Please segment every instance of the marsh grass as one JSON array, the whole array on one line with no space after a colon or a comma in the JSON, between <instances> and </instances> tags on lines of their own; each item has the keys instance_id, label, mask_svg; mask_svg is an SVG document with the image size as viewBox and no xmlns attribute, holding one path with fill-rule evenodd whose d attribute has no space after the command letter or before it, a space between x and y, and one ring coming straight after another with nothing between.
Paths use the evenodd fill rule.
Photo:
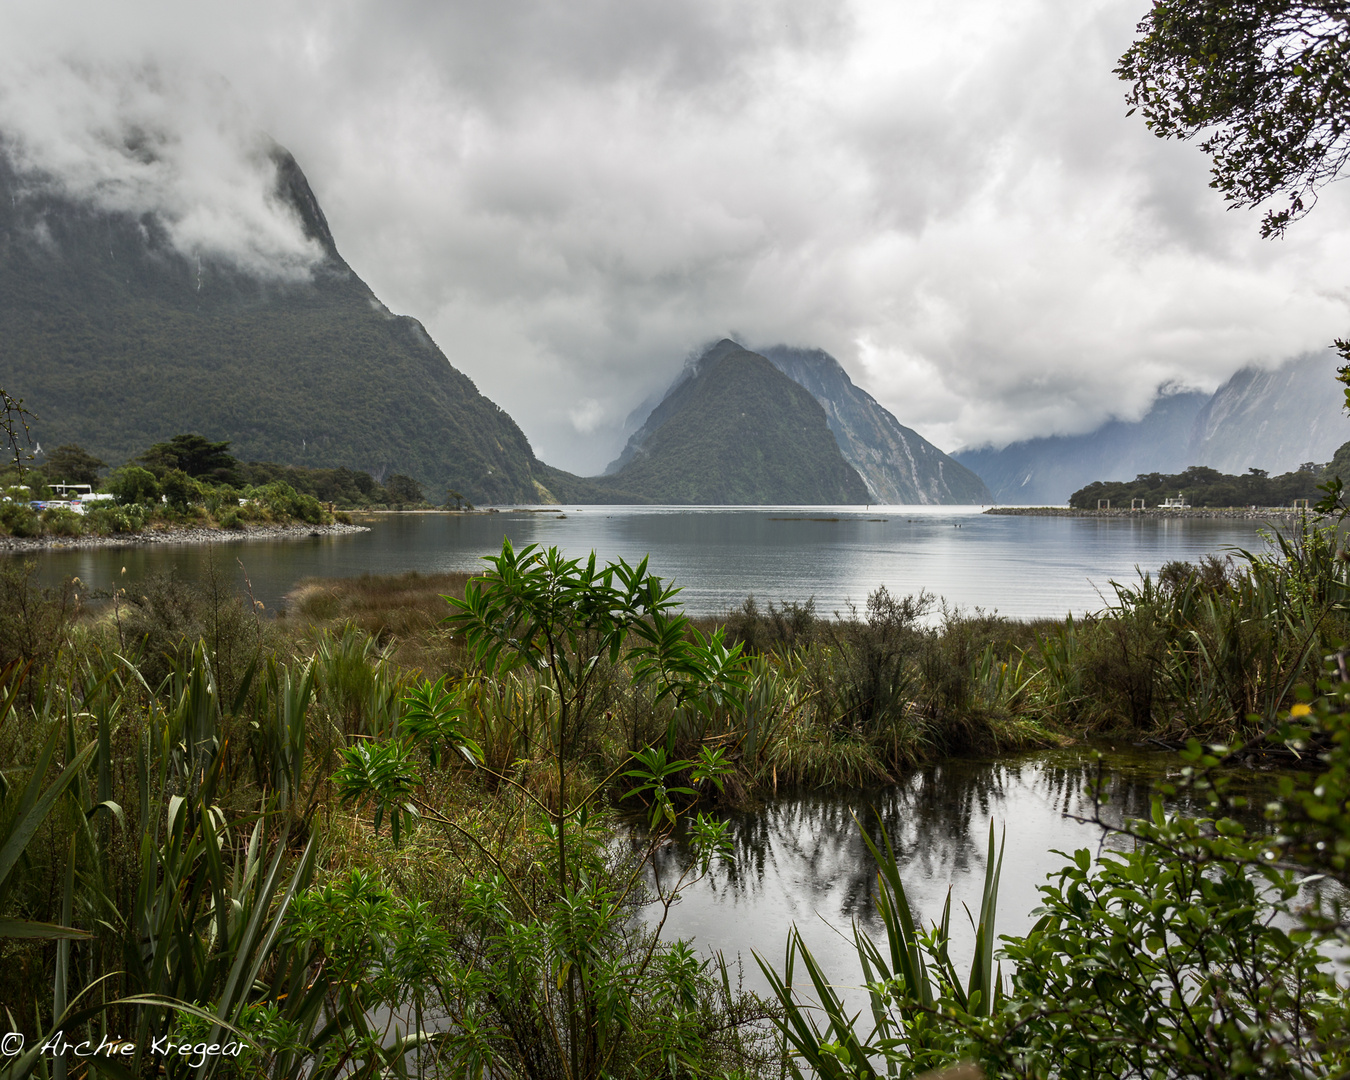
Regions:
<instances>
[{"instance_id":1,"label":"marsh grass","mask_svg":"<svg viewBox=\"0 0 1350 1080\"><path fill-rule=\"evenodd\" d=\"M283 621L309 628L311 635L342 628L345 623L356 626L381 646L392 646L391 658L404 667L426 671L463 670L462 651L440 625L448 612L443 596L462 597L470 573L425 574L412 572L396 575L364 575L354 578L304 579L285 597Z\"/></svg>"}]
</instances>

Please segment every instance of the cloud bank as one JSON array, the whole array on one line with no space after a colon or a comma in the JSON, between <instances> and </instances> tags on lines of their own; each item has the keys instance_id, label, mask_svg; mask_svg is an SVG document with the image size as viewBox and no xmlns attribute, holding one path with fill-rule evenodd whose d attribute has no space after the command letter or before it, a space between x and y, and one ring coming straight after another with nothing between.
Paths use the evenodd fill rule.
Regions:
<instances>
[{"instance_id":1,"label":"cloud bank","mask_svg":"<svg viewBox=\"0 0 1350 1080\"><path fill-rule=\"evenodd\" d=\"M691 348L727 334L751 346L782 342L827 348L896 416L945 448L1088 430L1109 416L1139 417L1163 382L1211 389L1239 367L1319 349L1347 329L1350 206L1335 188L1283 243L1257 238L1258 212L1225 213L1195 148L1156 141L1126 110L1112 67L1147 4L1110 0L970 0L966 3L756 0L743 4L528 0L518 3L333 0L199 10L166 3L49 5L13 0L0 15L0 130L68 189L109 205L162 208L180 245L298 274L315 255L270 194L263 130L294 151L324 207L342 253L392 309L418 316L452 360L519 421L544 459L581 472L597 472L622 444L621 423L636 404L671 382Z\"/></svg>"},{"instance_id":2,"label":"cloud bank","mask_svg":"<svg viewBox=\"0 0 1350 1080\"><path fill-rule=\"evenodd\" d=\"M88 56L44 57L11 60L0 83L0 134L9 157L31 189L50 189L103 210L138 217L154 214L164 227L169 242L185 256L218 258L255 275L292 279L305 276L324 253L319 245L305 236L299 219L276 194L277 171L273 158L274 144L238 106L222 78L183 70L168 59L105 62Z\"/></svg>"}]
</instances>

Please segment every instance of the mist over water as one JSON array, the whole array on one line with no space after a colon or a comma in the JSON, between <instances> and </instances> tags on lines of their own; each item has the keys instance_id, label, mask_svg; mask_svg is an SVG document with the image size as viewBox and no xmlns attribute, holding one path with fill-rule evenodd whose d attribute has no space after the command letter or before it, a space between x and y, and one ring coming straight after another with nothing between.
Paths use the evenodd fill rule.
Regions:
<instances>
[{"instance_id":1,"label":"mist over water","mask_svg":"<svg viewBox=\"0 0 1350 1080\"><path fill-rule=\"evenodd\" d=\"M273 611L302 577L477 570L483 556L499 551L505 536L515 545L559 546L569 557L635 561L648 556L650 572L675 582L691 615L721 615L753 593L760 603L815 600L818 613L847 612L850 601L861 610L869 593L883 584L896 596L926 590L953 606L982 609L1015 618L1054 617L1100 610L1112 595L1109 581L1134 582L1137 568L1153 573L1171 559L1193 560L1234 547L1261 549L1260 522L1201 519L1111 519L987 516L980 507L776 507L730 508L570 506L530 513L381 515L357 519L372 530L356 536L227 543L208 546L172 545L48 552L41 557L40 574L47 584L77 575L88 590L128 587L150 575L171 570L190 582L205 575L211 562L243 588L246 575L254 597Z\"/></svg>"}]
</instances>

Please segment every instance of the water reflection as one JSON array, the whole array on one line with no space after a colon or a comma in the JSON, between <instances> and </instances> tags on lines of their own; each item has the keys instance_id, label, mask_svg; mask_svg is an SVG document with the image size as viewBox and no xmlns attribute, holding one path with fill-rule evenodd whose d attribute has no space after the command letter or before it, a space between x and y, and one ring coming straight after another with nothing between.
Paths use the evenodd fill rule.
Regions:
<instances>
[{"instance_id":1,"label":"water reflection","mask_svg":"<svg viewBox=\"0 0 1350 1080\"><path fill-rule=\"evenodd\" d=\"M860 822L875 843L881 843L880 821L889 836L916 918L938 919L951 887L955 933L953 954L960 964L973 948L973 933L959 907L963 902L977 912L986 868L990 822L1006 840L998 916L999 933L1026 933L1034 922L1040 884L1067 861L1058 851L1127 846L1129 839L1076 819L1092 817L1095 802L1085 792L1101 778L1109 800L1099 808L1102 819L1113 824L1148 814L1156 783L1181 768L1174 754L1105 748L1101 762L1090 751L1074 748L988 761L950 761L917 770L898 784L866 791L797 794L776 799L758 811L729 813L735 858L686 891L665 925L666 936L692 938L703 948L741 954L748 963L752 949L774 963L780 962L789 927L795 922L827 970L840 975L856 968L850 936L852 924L879 933L874 864L858 831ZM655 872L664 881L672 880L689 855L679 836L657 855ZM1180 813L1200 813L1194 798L1181 798L1171 806ZM750 963L746 983L762 989L758 970Z\"/></svg>"},{"instance_id":2,"label":"water reflection","mask_svg":"<svg viewBox=\"0 0 1350 1080\"><path fill-rule=\"evenodd\" d=\"M1180 521L985 516L979 507L752 508L567 507L563 513L407 514L361 519L373 531L355 536L221 543L213 549L173 544L137 548L54 550L42 555L39 573L48 585L75 574L90 588L132 587L149 574L173 570L190 581L202 578L211 562L242 588L246 570L254 596L272 609L301 577L480 570L482 556L499 551L504 535L517 544L559 545L571 558L595 551L601 560L650 558L651 571L682 586L681 601L692 614L718 614L740 604L751 591L763 600L815 601L821 614L844 609L884 583L897 596L925 589L967 609L977 606L1013 617L1053 616L1099 609L1110 579L1133 580L1135 566L1154 571L1170 559L1196 560L1231 545L1256 546L1259 522L1199 519Z\"/></svg>"}]
</instances>

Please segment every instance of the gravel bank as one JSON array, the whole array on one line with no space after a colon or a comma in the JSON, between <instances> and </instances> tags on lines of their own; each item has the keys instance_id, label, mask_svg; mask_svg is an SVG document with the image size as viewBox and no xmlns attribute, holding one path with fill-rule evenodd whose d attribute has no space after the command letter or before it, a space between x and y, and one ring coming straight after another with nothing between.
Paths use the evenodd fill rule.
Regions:
<instances>
[{"instance_id":1,"label":"gravel bank","mask_svg":"<svg viewBox=\"0 0 1350 1080\"><path fill-rule=\"evenodd\" d=\"M0 536L0 553L16 553L97 548L133 547L158 544L214 544L263 540L298 539L307 537L355 534L370 531L368 527L336 523L329 525L249 525L242 529L230 530L196 527L158 530L101 537L94 536L21 538Z\"/></svg>"},{"instance_id":2,"label":"gravel bank","mask_svg":"<svg viewBox=\"0 0 1350 1080\"><path fill-rule=\"evenodd\" d=\"M1141 510L1117 508L1097 510L1060 507L994 507L983 512L992 515L1102 518L1148 517L1153 518L1194 518L1248 520L1290 520L1307 511L1286 508L1194 508L1182 509L1153 507Z\"/></svg>"}]
</instances>

